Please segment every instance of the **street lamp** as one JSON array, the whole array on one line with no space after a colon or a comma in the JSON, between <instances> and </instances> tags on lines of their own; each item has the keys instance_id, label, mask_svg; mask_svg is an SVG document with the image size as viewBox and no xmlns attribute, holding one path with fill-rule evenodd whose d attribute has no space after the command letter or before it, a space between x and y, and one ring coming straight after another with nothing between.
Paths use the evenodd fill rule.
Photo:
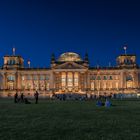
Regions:
<instances>
[{"instance_id":1,"label":"street lamp","mask_svg":"<svg viewBox=\"0 0 140 140\"><path fill-rule=\"evenodd\" d=\"M30 68L30 64L31 64L30 60L28 60L28 68Z\"/></svg>"},{"instance_id":2,"label":"street lamp","mask_svg":"<svg viewBox=\"0 0 140 140\"><path fill-rule=\"evenodd\" d=\"M127 46L124 46L125 55L127 55Z\"/></svg>"}]
</instances>

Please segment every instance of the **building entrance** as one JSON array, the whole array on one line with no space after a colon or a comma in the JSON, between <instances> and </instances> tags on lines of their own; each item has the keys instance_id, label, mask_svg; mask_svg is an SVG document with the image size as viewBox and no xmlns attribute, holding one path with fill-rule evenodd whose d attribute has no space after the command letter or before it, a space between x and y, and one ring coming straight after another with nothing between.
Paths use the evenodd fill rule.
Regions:
<instances>
[{"instance_id":1,"label":"building entrance","mask_svg":"<svg viewBox=\"0 0 140 140\"><path fill-rule=\"evenodd\" d=\"M78 72L62 72L61 75L61 86L62 92L74 92L78 91L79 83L79 77Z\"/></svg>"}]
</instances>

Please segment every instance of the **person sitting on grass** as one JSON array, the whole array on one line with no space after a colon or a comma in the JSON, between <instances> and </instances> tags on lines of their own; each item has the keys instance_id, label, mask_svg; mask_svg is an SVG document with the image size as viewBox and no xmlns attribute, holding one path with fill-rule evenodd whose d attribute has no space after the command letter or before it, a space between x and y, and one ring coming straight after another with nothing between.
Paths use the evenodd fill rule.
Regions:
<instances>
[{"instance_id":1,"label":"person sitting on grass","mask_svg":"<svg viewBox=\"0 0 140 140\"><path fill-rule=\"evenodd\" d=\"M107 98L105 102L105 107L111 107L113 105L111 103Z\"/></svg>"},{"instance_id":2,"label":"person sitting on grass","mask_svg":"<svg viewBox=\"0 0 140 140\"><path fill-rule=\"evenodd\" d=\"M24 103L27 104L31 104L31 102L29 102L27 98L24 98Z\"/></svg>"},{"instance_id":3,"label":"person sitting on grass","mask_svg":"<svg viewBox=\"0 0 140 140\"><path fill-rule=\"evenodd\" d=\"M99 100L96 102L96 106L101 107L99 106L104 106L104 102L103 104L101 100Z\"/></svg>"}]
</instances>

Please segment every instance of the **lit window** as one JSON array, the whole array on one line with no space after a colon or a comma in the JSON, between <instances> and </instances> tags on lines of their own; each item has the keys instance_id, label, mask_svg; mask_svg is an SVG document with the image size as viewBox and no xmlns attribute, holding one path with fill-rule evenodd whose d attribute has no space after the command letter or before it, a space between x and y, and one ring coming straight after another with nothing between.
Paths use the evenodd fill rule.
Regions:
<instances>
[{"instance_id":1,"label":"lit window","mask_svg":"<svg viewBox=\"0 0 140 140\"><path fill-rule=\"evenodd\" d=\"M131 75L130 75L126 77L126 81L133 81L133 79Z\"/></svg>"},{"instance_id":2,"label":"lit window","mask_svg":"<svg viewBox=\"0 0 140 140\"><path fill-rule=\"evenodd\" d=\"M27 80L31 80L31 76L29 74L27 77Z\"/></svg>"},{"instance_id":3,"label":"lit window","mask_svg":"<svg viewBox=\"0 0 140 140\"><path fill-rule=\"evenodd\" d=\"M15 81L15 76L11 75L6 78L10 81Z\"/></svg>"},{"instance_id":4,"label":"lit window","mask_svg":"<svg viewBox=\"0 0 140 140\"><path fill-rule=\"evenodd\" d=\"M91 76L91 80L95 80L96 78L95 74L94 76Z\"/></svg>"},{"instance_id":5,"label":"lit window","mask_svg":"<svg viewBox=\"0 0 140 140\"><path fill-rule=\"evenodd\" d=\"M104 80L107 80L107 76L104 76Z\"/></svg>"},{"instance_id":6,"label":"lit window","mask_svg":"<svg viewBox=\"0 0 140 140\"><path fill-rule=\"evenodd\" d=\"M62 86L66 86L66 73L62 73L61 78L62 82Z\"/></svg>"},{"instance_id":7,"label":"lit window","mask_svg":"<svg viewBox=\"0 0 140 140\"><path fill-rule=\"evenodd\" d=\"M47 74L46 79L47 80L49 80L49 76Z\"/></svg>"},{"instance_id":8,"label":"lit window","mask_svg":"<svg viewBox=\"0 0 140 140\"><path fill-rule=\"evenodd\" d=\"M25 79L25 77L23 75L22 78L23 82Z\"/></svg>"},{"instance_id":9,"label":"lit window","mask_svg":"<svg viewBox=\"0 0 140 140\"><path fill-rule=\"evenodd\" d=\"M38 76L36 74L33 78L34 80L38 80Z\"/></svg>"},{"instance_id":10,"label":"lit window","mask_svg":"<svg viewBox=\"0 0 140 140\"><path fill-rule=\"evenodd\" d=\"M98 75L97 80L101 80L101 77L99 76Z\"/></svg>"},{"instance_id":11,"label":"lit window","mask_svg":"<svg viewBox=\"0 0 140 140\"><path fill-rule=\"evenodd\" d=\"M111 76L109 76L109 80L113 80L113 77Z\"/></svg>"},{"instance_id":12,"label":"lit window","mask_svg":"<svg viewBox=\"0 0 140 140\"><path fill-rule=\"evenodd\" d=\"M93 86L95 86L93 81L92 83L91 81L91 90L94 90L95 87Z\"/></svg>"},{"instance_id":13,"label":"lit window","mask_svg":"<svg viewBox=\"0 0 140 140\"><path fill-rule=\"evenodd\" d=\"M40 77L40 80L45 80L45 78L42 74Z\"/></svg>"}]
</instances>

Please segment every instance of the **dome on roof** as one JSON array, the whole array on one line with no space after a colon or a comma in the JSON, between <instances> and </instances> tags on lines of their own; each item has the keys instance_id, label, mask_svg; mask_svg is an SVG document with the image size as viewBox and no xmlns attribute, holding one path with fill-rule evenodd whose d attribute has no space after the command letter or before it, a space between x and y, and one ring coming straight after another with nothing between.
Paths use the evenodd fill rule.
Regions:
<instances>
[{"instance_id":1,"label":"dome on roof","mask_svg":"<svg viewBox=\"0 0 140 140\"><path fill-rule=\"evenodd\" d=\"M70 61L82 61L82 60L79 54L71 52L68 52L61 54L58 60L59 61L67 62Z\"/></svg>"}]
</instances>

